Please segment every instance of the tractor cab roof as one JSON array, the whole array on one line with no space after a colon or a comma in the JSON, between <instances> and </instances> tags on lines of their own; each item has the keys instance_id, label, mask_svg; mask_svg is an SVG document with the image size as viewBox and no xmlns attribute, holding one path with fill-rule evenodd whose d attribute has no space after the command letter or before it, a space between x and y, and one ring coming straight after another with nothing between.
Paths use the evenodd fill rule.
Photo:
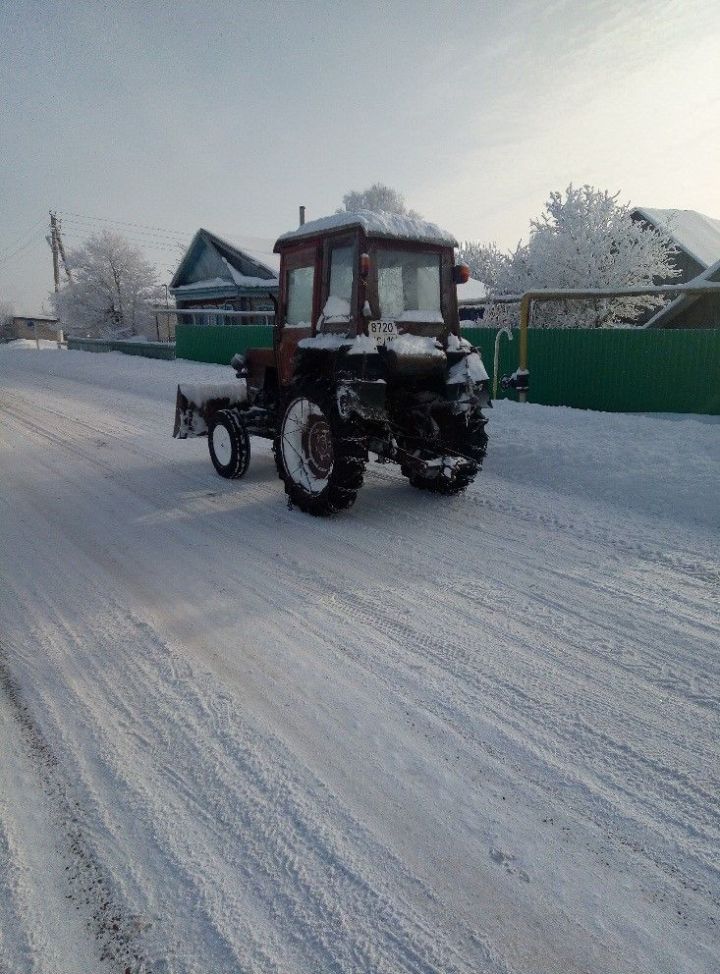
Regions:
<instances>
[{"instance_id":1,"label":"tractor cab roof","mask_svg":"<svg viewBox=\"0 0 720 974\"><path fill-rule=\"evenodd\" d=\"M419 219L393 213L360 210L356 212L343 212L308 222L280 236L274 245L274 252L278 253L287 247L308 238L360 228L368 238L380 238L410 241L448 247L458 247L457 241L452 235L435 224Z\"/></svg>"}]
</instances>

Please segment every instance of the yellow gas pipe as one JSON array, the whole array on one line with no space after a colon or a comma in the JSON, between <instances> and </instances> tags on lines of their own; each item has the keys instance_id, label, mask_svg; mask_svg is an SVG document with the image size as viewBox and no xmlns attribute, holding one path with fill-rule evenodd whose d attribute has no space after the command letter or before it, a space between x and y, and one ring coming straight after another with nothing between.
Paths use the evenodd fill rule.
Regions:
<instances>
[{"instance_id":1,"label":"yellow gas pipe","mask_svg":"<svg viewBox=\"0 0 720 974\"><path fill-rule=\"evenodd\" d=\"M675 297L685 294L698 295L713 293L720 294L720 284L693 285L692 282L684 285L676 285L629 288L606 291L599 289L567 289L554 291L546 290L530 291L523 294L520 299L518 372L528 374L528 332L531 304L533 300L545 301L560 300L580 300L592 298L636 297L653 295ZM520 389L518 393L518 401L527 402L527 391ZM512 303L506 299L500 303Z\"/></svg>"}]
</instances>

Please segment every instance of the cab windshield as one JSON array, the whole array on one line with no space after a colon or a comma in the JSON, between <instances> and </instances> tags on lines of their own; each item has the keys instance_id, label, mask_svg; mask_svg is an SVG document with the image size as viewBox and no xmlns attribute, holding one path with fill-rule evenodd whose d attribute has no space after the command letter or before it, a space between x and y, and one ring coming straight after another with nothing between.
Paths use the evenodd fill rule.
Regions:
<instances>
[{"instance_id":1,"label":"cab windshield","mask_svg":"<svg viewBox=\"0 0 720 974\"><path fill-rule=\"evenodd\" d=\"M434 253L377 248L376 257L380 314L382 319L409 320L436 320L440 314L440 254Z\"/></svg>"}]
</instances>

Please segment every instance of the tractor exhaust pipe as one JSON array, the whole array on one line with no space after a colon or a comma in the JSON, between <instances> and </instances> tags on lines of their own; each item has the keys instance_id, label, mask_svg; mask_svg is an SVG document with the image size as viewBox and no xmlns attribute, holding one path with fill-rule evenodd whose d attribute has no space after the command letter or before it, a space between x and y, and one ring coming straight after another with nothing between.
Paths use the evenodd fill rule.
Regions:
<instances>
[{"instance_id":1,"label":"tractor exhaust pipe","mask_svg":"<svg viewBox=\"0 0 720 974\"><path fill-rule=\"evenodd\" d=\"M306 207L303 205L299 205L299 226L303 226L305 223L305 215Z\"/></svg>"}]
</instances>

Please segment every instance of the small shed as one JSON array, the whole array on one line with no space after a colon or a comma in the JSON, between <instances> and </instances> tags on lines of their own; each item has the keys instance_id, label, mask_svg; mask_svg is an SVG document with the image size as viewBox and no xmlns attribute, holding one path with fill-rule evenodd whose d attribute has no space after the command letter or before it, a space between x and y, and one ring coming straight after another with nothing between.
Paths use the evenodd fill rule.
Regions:
<instances>
[{"instance_id":1,"label":"small shed","mask_svg":"<svg viewBox=\"0 0 720 974\"><path fill-rule=\"evenodd\" d=\"M42 315L32 315L14 316L12 320L12 335L17 339L33 339L56 340L59 322L56 317Z\"/></svg>"},{"instance_id":2,"label":"small shed","mask_svg":"<svg viewBox=\"0 0 720 974\"><path fill-rule=\"evenodd\" d=\"M279 258L275 254L242 249L201 228L194 236L171 281L169 291L174 298L178 309L206 308L213 307L225 310L274 312L273 298L277 298L279 287ZM208 315L198 316L199 323L208 323ZM218 315L217 324L227 323L228 319ZM257 323L262 323L267 319L259 317ZM244 319L248 323L253 323L254 319ZM188 321L190 316L183 316L183 320Z\"/></svg>"}]
</instances>

